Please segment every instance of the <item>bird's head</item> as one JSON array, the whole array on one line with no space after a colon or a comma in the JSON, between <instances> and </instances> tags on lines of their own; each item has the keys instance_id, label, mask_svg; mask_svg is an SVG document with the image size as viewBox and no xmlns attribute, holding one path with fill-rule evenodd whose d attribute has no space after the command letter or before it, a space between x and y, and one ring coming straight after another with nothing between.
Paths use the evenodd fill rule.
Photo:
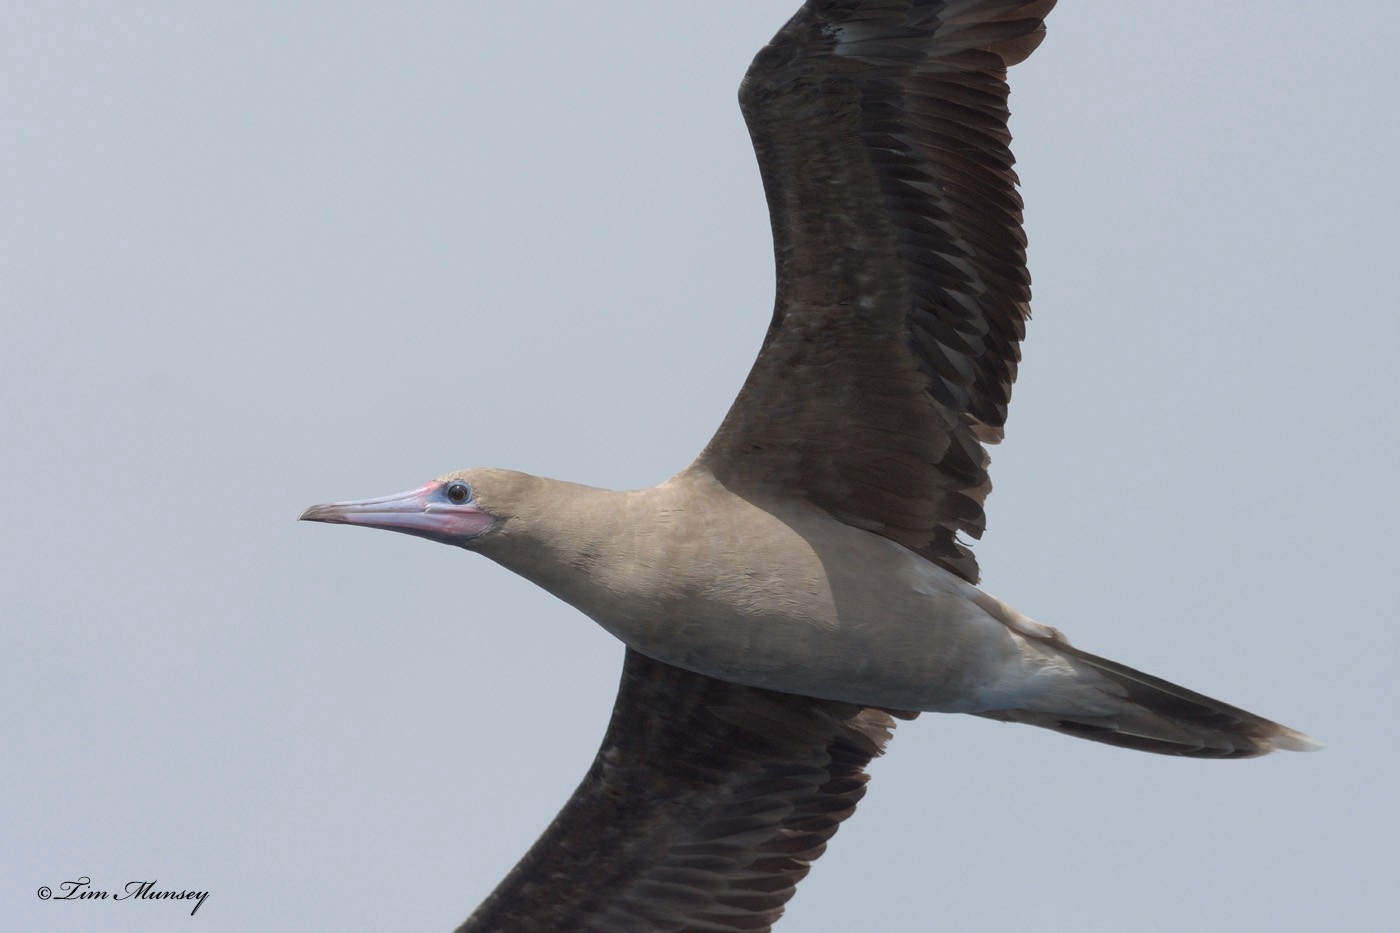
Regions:
<instances>
[{"instance_id":1,"label":"bird's head","mask_svg":"<svg viewBox=\"0 0 1400 933\"><path fill-rule=\"evenodd\" d=\"M301 514L301 520L354 525L400 532L447 544L470 548L499 525L510 512L509 505L518 482L512 480L523 475L498 470L468 469L445 475L411 490L383 497L311 506ZM499 508L487 505L499 501Z\"/></svg>"}]
</instances>

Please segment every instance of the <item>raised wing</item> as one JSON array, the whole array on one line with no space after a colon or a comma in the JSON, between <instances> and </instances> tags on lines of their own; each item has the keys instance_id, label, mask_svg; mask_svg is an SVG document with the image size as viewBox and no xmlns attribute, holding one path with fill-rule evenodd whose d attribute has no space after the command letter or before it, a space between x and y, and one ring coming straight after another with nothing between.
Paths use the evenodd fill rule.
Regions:
<instances>
[{"instance_id":1,"label":"raised wing","mask_svg":"<svg viewBox=\"0 0 1400 933\"><path fill-rule=\"evenodd\" d=\"M761 168L776 242L777 294L773 319L756 363L724 422L698 461L731 489L802 495L848 523L880 533L975 581L976 561L956 535L981 536L989 484L984 444L1000 440L1030 305L1020 208L1009 145L1006 68L1028 56L1040 42L1052 0L810 0L757 56L741 87L740 99Z\"/></svg>"},{"instance_id":2,"label":"raised wing","mask_svg":"<svg viewBox=\"0 0 1400 933\"><path fill-rule=\"evenodd\" d=\"M739 931L768 930L825 845L865 792L865 765L882 751L894 725L891 713L731 684L663 664L628 649L613 717L594 763L576 792L541 838L457 932L476 931Z\"/></svg>"}]
</instances>

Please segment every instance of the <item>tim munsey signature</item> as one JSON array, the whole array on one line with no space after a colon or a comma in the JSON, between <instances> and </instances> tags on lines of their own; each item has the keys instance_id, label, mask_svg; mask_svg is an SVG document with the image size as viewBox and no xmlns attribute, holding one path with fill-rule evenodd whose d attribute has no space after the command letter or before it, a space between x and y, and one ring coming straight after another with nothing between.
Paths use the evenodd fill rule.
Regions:
<instances>
[{"instance_id":1,"label":"tim munsey signature","mask_svg":"<svg viewBox=\"0 0 1400 933\"><path fill-rule=\"evenodd\" d=\"M155 890L157 881L132 881L125 884L119 894L93 888L90 877L81 875L78 879L59 882L60 893L56 894L47 886L40 886L37 893L40 900L111 900L115 901L134 900L196 900L189 914L193 916L203 904L208 895L209 891L177 890Z\"/></svg>"}]
</instances>

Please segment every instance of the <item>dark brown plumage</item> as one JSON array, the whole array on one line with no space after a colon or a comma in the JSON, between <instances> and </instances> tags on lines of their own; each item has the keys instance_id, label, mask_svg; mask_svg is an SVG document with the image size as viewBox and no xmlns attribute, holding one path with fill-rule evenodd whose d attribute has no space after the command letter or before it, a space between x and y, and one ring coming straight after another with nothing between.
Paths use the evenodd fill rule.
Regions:
<instances>
[{"instance_id":1,"label":"dark brown plumage","mask_svg":"<svg viewBox=\"0 0 1400 933\"><path fill-rule=\"evenodd\" d=\"M769 929L832 835L865 793L865 765L882 751L895 722L886 712L737 685L674 668L628 649L613 717L594 763L572 798L530 851L458 931L528 930L673 931L689 930L748 931Z\"/></svg>"},{"instance_id":2,"label":"dark brown plumage","mask_svg":"<svg viewBox=\"0 0 1400 933\"><path fill-rule=\"evenodd\" d=\"M1030 304L1021 208L1009 145L1006 70L1039 45L1053 0L876 1L807 3L757 56L741 87L740 99L760 164L773 225L778 288L772 323L750 376L701 461L735 491L763 484L801 492L842 521L889 537L975 583L976 560L956 536L980 537L985 526L982 505L990 487L984 443L1000 439Z\"/></svg>"}]
</instances>

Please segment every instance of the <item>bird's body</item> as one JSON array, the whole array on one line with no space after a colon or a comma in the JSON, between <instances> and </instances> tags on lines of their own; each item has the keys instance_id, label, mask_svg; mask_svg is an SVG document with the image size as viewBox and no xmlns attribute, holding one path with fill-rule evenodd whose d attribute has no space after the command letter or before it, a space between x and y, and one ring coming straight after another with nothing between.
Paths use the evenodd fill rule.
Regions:
<instances>
[{"instance_id":1,"label":"bird's body","mask_svg":"<svg viewBox=\"0 0 1400 933\"><path fill-rule=\"evenodd\" d=\"M762 930L778 918L785 900L864 791L864 766L888 740L894 715L953 711L1036 725L1128 748L1195 757L1244 757L1316 745L1292 729L1085 651L979 589L977 563L965 539L982 535L989 445L1000 440L1029 310L1029 284L1007 126L1005 71L1035 50L1054 0L809 0L756 58L739 92L772 215L778 287L772 322L751 373L715 436L687 469L649 489L616 493L492 468L455 472L398 496L313 507L303 518L401 531L479 552L570 603L629 646L612 723L591 770L556 822L463 929Z\"/></svg>"},{"instance_id":2,"label":"bird's body","mask_svg":"<svg viewBox=\"0 0 1400 933\"><path fill-rule=\"evenodd\" d=\"M995 614L1002 606L972 585L884 537L835 521L800 498L750 499L732 494L704 470L690 470L649 489L615 492L491 470L455 473L478 489L482 508L513 516L475 545L481 553L573 605L632 648L657 660L731 682L877 707L944 712L974 712L994 708L1027 660L1027 641ZM491 490L522 488L529 492L496 505ZM1006 610L1004 619L1043 629Z\"/></svg>"},{"instance_id":3,"label":"bird's body","mask_svg":"<svg viewBox=\"0 0 1400 933\"><path fill-rule=\"evenodd\" d=\"M442 477L438 483L463 482L475 490L475 507L503 519L471 542L473 549L569 603L637 652L667 664L733 683L883 709L984 715L1073 730L1101 730L1101 740L1158 741L1158 751L1228 757L1307 745L1307 738L1251 714L1077 650L1055 629L1038 623L961 577L883 536L835 520L803 498L779 493L736 495L699 464L662 483L642 490L612 491L497 469L469 469ZM1217 721L1187 729L1154 719L1144 735L1143 688L1162 702L1203 704ZM1130 697L1124 672L1139 689Z\"/></svg>"}]
</instances>

